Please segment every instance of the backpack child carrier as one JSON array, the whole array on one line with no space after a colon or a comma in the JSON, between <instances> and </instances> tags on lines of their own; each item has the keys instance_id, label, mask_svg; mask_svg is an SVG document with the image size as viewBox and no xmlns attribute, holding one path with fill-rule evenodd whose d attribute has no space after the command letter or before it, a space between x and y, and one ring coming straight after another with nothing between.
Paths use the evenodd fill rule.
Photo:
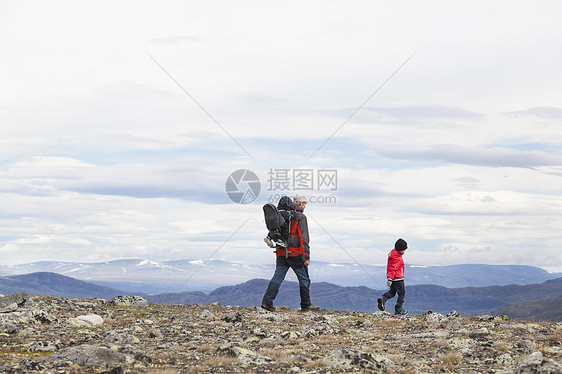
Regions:
<instances>
[{"instance_id":1,"label":"backpack child carrier","mask_svg":"<svg viewBox=\"0 0 562 374\"><path fill-rule=\"evenodd\" d=\"M267 237L263 240L271 247L287 247L287 241L289 237L292 214L296 207L289 197L285 196L282 196L276 208L275 205L268 203L263 206L264 216L268 233Z\"/></svg>"}]
</instances>

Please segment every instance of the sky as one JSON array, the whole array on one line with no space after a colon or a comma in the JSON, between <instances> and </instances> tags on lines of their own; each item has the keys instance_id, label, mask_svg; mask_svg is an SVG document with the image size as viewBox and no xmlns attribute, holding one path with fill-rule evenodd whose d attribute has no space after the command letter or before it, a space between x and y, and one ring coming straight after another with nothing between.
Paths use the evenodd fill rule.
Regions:
<instances>
[{"instance_id":1,"label":"sky","mask_svg":"<svg viewBox=\"0 0 562 374\"><path fill-rule=\"evenodd\" d=\"M537 266L552 272L562 272L562 69L561 3L556 1L235 1L0 1L0 262L5 266L46 260L94 262L133 258L161 261L183 259L218 260L255 264L273 263L274 255L264 243L265 229L262 206L284 195L305 194L311 242L311 273L315 261L386 264L386 255L399 237L409 242L406 263L421 265L480 264L513 264ZM252 191L243 204L225 187L236 170L248 171L246 180L229 184L239 192Z\"/></svg>"}]
</instances>

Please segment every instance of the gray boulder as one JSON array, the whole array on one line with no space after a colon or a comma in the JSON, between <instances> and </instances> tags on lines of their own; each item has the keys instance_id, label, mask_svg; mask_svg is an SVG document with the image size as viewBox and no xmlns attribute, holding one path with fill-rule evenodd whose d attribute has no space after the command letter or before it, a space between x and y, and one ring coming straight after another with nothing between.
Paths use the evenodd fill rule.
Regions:
<instances>
[{"instance_id":1,"label":"gray boulder","mask_svg":"<svg viewBox=\"0 0 562 374\"><path fill-rule=\"evenodd\" d=\"M142 307L147 307L149 303L148 302L147 300L142 297L138 296L118 296L110 300L110 304L115 305L121 306Z\"/></svg>"},{"instance_id":2,"label":"gray boulder","mask_svg":"<svg viewBox=\"0 0 562 374\"><path fill-rule=\"evenodd\" d=\"M528 356L520 365L513 370L513 373L518 374L534 373L545 374L555 374L553 373L562 374L562 364L559 363L544 357L542 353L538 351L535 351Z\"/></svg>"},{"instance_id":3,"label":"gray boulder","mask_svg":"<svg viewBox=\"0 0 562 374\"><path fill-rule=\"evenodd\" d=\"M240 347L232 347L227 351L229 355L235 357L240 361L242 366L258 365L264 365L273 362L273 359L266 356L261 355L253 351Z\"/></svg>"},{"instance_id":4,"label":"gray boulder","mask_svg":"<svg viewBox=\"0 0 562 374\"><path fill-rule=\"evenodd\" d=\"M80 327L91 327L103 324L103 320L102 317L96 314L91 314L87 315L79 316L75 318L70 318L68 322L73 326Z\"/></svg>"},{"instance_id":5,"label":"gray boulder","mask_svg":"<svg viewBox=\"0 0 562 374\"><path fill-rule=\"evenodd\" d=\"M4 308L12 309L15 303L18 308L30 308L33 304L32 298L29 294L25 293L18 293L16 294L0 297L0 309L6 309Z\"/></svg>"},{"instance_id":6,"label":"gray boulder","mask_svg":"<svg viewBox=\"0 0 562 374\"><path fill-rule=\"evenodd\" d=\"M325 359L326 363L334 369L339 370L359 369L370 370L378 372L388 370L388 368L394 366L393 362L381 354L374 354L350 350L342 348L338 348L331 351L329 355Z\"/></svg>"},{"instance_id":7,"label":"gray boulder","mask_svg":"<svg viewBox=\"0 0 562 374\"><path fill-rule=\"evenodd\" d=\"M114 351L106 347L99 345L81 345L79 346L62 349L47 356L43 359L49 362L63 363L69 361L82 366L87 366L104 367L125 364L126 362L126 356L122 353Z\"/></svg>"}]
</instances>

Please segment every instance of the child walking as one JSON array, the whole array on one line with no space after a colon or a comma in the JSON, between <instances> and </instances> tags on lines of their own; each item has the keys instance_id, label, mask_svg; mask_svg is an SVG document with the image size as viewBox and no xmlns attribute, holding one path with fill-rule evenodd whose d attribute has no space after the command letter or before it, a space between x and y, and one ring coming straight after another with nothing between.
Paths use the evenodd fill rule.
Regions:
<instances>
[{"instance_id":1,"label":"child walking","mask_svg":"<svg viewBox=\"0 0 562 374\"><path fill-rule=\"evenodd\" d=\"M395 315L404 315L408 313L402 306L403 306L405 295L404 272L405 267L403 258L402 257L407 248L407 242L400 238L396 242L393 250L388 254L387 267L387 283L390 287L389 291L383 294L382 297L377 300L379 310L384 311L386 301L392 298L398 293L398 298L395 307Z\"/></svg>"}]
</instances>

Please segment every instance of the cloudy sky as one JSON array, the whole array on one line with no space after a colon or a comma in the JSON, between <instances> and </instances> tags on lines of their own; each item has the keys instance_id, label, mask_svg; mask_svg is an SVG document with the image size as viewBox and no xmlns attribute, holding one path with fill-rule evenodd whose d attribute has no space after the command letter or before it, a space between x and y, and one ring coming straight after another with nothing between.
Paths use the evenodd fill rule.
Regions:
<instances>
[{"instance_id":1,"label":"cloudy sky","mask_svg":"<svg viewBox=\"0 0 562 374\"><path fill-rule=\"evenodd\" d=\"M282 194L304 194L311 200L306 209L310 224L312 260L385 264L387 251L400 236L410 243L406 261L420 266L468 263L531 265L562 272L562 52L561 3L554 1L234 1L95 1L0 1L0 262L9 265L45 260L94 262L128 258L142 258L156 261L198 258L262 264L274 262L274 256L264 242L263 204ZM233 202L224 189L229 175L237 169L250 169L261 180L259 197L246 205ZM243 191L254 185L242 182L235 187Z\"/></svg>"}]
</instances>

